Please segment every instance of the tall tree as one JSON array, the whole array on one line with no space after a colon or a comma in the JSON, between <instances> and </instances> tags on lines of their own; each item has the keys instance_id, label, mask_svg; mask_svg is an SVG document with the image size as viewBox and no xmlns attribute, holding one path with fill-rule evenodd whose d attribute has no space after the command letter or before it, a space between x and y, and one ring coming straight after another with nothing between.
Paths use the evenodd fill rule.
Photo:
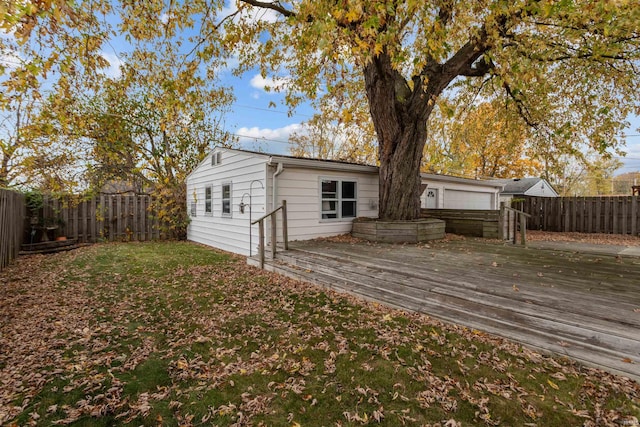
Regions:
<instances>
[{"instance_id":1,"label":"tall tree","mask_svg":"<svg viewBox=\"0 0 640 427\"><path fill-rule=\"evenodd\" d=\"M441 99L431 118L422 169L431 172L459 175L476 178L486 178L490 177L501 178L536 176L540 174L541 164L535 158L535 153L531 148L531 133L527 125L515 115L507 106L500 102L484 102L478 105L469 105L465 108L451 104L445 99Z\"/></svg>"},{"instance_id":2,"label":"tall tree","mask_svg":"<svg viewBox=\"0 0 640 427\"><path fill-rule=\"evenodd\" d=\"M135 39L147 40L186 28L195 28L193 56L204 60L231 54L240 58L239 72L258 66L264 76L269 72L288 77L287 101L293 106L305 97L315 98L325 92L341 92L340 82L362 84L377 137L380 168L380 217L387 219L413 219L419 215L420 169L428 122L438 99L454 83L460 92L491 90L511 99L523 120L543 136L539 151L551 147L545 143L565 144L566 152L571 151L572 135L583 134L592 148L601 153L619 141L612 138L640 99L639 76L636 67L640 54L640 10L633 0L482 0L478 2L443 0L416 1L376 0L239 0L231 12L221 0L178 2L122 2L122 22L119 29ZM109 36L93 27L94 19L82 19L89 8L104 10L111 2L85 1L74 7L65 1L17 2L18 35L29 33L40 21L45 35L59 33L60 23L74 28L88 24L84 45L74 44L75 53L87 51L86 69L100 62L92 48ZM168 17L161 26L161 15Z\"/></svg>"},{"instance_id":3,"label":"tall tree","mask_svg":"<svg viewBox=\"0 0 640 427\"><path fill-rule=\"evenodd\" d=\"M309 120L304 123L304 127L290 136L289 140L291 144L290 153L295 156L337 160L376 165L377 161L377 145L375 139L375 133L367 112L362 103L357 98L337 99L332 96L324 96L317 105L318 112Z\"/></svg>"},{"instance_id":4,"label":"tall tree","mask_svg":"<svg viewBox=\"0 0 640 427\"><path fill-rule=\"evenodd\" d=\"M289 72L293 78L289 100L295 103L297 90L314 97L323 87L332 90L340 80L362 80L378 140L378 155L380 163L380 217L388 219L413 219L419 215L420 169L428 122L437 100L450 85L464 79L476 80L495 87L512 99L522 116L531 126L555 132L558 124L569 134L582 125L594 131L591 140L597 150L605 150L611 141L603 137L616 127L638 100L638 79L635 62L640 52L638 8L631 1L538 1L486 0L481 2L364 0L276 2L244 0L240 2L241 17L227 22L226 41L239 51L243 63L259 58L262 71ZM280 15L276 20L255 20L255 7ZM592 126L596 115L601 115L601 127ZM553 115L562 115L554 120L545 120Z\"/></svg>"}]
</instances>

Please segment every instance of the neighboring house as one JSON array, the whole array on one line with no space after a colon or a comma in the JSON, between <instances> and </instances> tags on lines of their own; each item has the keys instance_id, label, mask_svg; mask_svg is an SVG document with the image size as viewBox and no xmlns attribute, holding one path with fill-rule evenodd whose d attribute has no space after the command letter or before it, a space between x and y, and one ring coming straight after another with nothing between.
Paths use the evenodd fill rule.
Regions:
<instances>
[{"instance_id":1,"label":"neighboring house","mask_svg":"<svg viewBox=\"0 0 640 427\"><path fill-rule=\"evenodd\" d=\"M250 223L281 205L283 200L287 201L289 240L303 240L349 233L354 217L378 217L378 167L337 161L301 158L217 147L187 177L187 204L191 218L187 233L190 240L242 255L256 254L258 246L258 226ZM498 193L503 186L494 182L424 174L421 179L426 190L422 197L422 206L465 209L498 209ZM267 220L265 234L269 245L270 224ZM281 238L281 227L277 226L278 242Z\"/></svg>"},{"instance_id":2,"label":"neighboring house","mask_svg":"<svg viewBox=\"0 0 640 427\"><path fill-rule=\"evenodd\" d=\"M500 201L509 203L514 198L526 196L555 197L559 197L559 195L551 185L544 178L515 178L511 179L498 179L493 181L504 184L504 189L500 195Z\"/></svg>"},{"instance_id":3,"label":"neighboring house","mask_svg":"<svg viewBox=\"0 0 640 427\"><path fill-rule=\"evenodd\" d=\"M445 175L427 174L421 174L423 187L426 184L426 189L421 197L421 207L429 209L450 209L473 210L495 210L499 209L499 196L504 184L494 181L477 180L466 178L453 177Z\"/></svg>"}]
</instances>

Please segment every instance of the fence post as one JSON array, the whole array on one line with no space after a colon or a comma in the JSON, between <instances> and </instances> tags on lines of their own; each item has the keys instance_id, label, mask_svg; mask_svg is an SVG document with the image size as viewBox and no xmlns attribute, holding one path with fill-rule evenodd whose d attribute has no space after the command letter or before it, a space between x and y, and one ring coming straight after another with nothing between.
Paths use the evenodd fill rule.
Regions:
<instances>
[{"instance_id":1,"label":"fence post","mask_svg":"<svg viewBox=\"0 0 640 427\"><path fill-rule=\"evenodd\" d=\"M505 238L505 211L506 202L502 201L504 202L500 202L500 209L498 221L499 234L499 238L503 240L507 240Z\"/></svg>"}]
</instances>

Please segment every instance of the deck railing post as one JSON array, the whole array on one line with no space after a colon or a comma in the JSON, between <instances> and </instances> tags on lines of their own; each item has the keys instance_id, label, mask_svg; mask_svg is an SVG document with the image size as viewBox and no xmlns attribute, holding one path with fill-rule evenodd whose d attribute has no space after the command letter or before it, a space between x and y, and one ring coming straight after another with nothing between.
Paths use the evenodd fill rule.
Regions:
<instances>
[{"instance_id":1,"label":"deck railing post","mask_svg":"<svg viewBox=\"0 0 640 427\"><path fill-rule=\"evenodd\" d=\"M287 215L286 200L282 200L282 215L283 229L283 233L284 249L288 251L288 230Z\"/></svg>"},{"instance_id":2,"label":"deck railing post","mask_svg":"<svg viewBox=\"0 0 640 427\"><path fill-rule=\"evenodd\" d=\"M271 216L271 251L272 259L275 259L276 252L277 234L277 216L275 211Z\"/></svg>"},{"instance_id":3,"label":"deck railing post","mask_svg":"<svg viewBox=\"0 0 640 427\"><path fill-rule=\"evenodd\" d=\"M265 237L264 234L264 224L263 220L260 220L258 224L259 226L259 252L260 268L264 269L264 257L265 259L264 252Z\"/></svg>"},{"instance_id":4,"label":"deck railing post","mask_svg":"<svg viewBox=\"0 0 640 427\"><path fill-rule=\"evenodd\" d=\"M526 236L527 220L525 215L522 211L519 215L520 217L520 227L521 241L521 245L526 246Z\"/></svg>"}]
</instances>

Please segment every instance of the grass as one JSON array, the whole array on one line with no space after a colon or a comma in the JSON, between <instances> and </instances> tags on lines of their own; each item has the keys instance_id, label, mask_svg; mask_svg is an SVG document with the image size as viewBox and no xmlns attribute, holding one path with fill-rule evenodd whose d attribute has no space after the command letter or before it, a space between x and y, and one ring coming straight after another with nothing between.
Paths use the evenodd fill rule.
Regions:
<instances>
[{"instance_id":1,"label":"grass","mask_svg":"<svg viewBox=\"0 0 640 427\"><path fill-rule=\"evenodd\" d=\"M1 305L0 344L11 347L0 356L0 383L12 385L0 394L0 424L143 425L271 425L276 426L427 425L597 425L640 417L639 384L566 361L543 356L513 343L475 331L443 324L426 317L391 309L328 292L245 266L243 259L189 243L132 243L98 245L68 254L32 258L3 273L11 284L6 291L6 305ZM33 345L39 345L38 356L33 359ZM18 339L31 344L15 345Z\"/></svg>"}]
</instances>

